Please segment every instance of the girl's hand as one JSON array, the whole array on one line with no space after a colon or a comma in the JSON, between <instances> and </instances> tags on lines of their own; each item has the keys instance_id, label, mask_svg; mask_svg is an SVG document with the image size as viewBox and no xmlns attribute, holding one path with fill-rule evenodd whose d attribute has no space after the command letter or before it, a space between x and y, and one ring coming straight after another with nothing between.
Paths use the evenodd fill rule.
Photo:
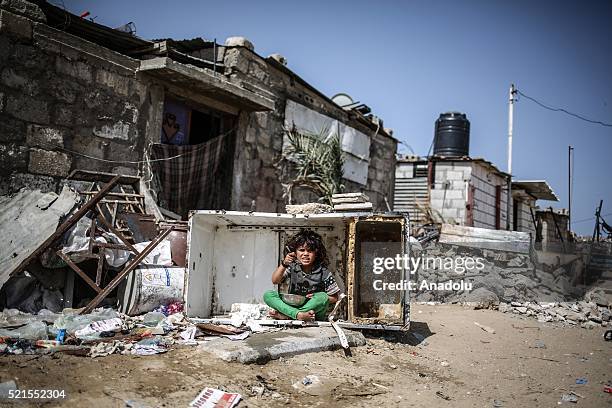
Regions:
<instances>
[{"instance_id":1,"label":"girl's hand","mask_svg":"<svg viewBox=\"0 0 612 408\"><path fill-rule=\"evenodd\" d=\"M310 293L305 296L305 297L309 299L311 299L313 297L313 293Z\"/></svg>"},{"instance_id":2,"label":"girl's hand","mask_svg":"<svg viewBox=\"0 0 612 408\"><path fill-rule=\"evenodd\" d=\"M292 263L296 260L296 256L295 252L291 252L287 254L284 259L283 262L284 265L288 265Z\"/></svg>"}]
</instances>

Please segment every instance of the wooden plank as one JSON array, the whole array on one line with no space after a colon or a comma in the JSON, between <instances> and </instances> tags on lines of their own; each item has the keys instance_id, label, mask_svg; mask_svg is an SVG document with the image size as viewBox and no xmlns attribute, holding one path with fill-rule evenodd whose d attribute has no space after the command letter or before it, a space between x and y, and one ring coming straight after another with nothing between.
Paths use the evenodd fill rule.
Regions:
<instances>
[{"instance_id":1,"label":"wooden plank","mask_svg":"<svg viewBox=\"0 0 612 408\"><path fill-rule=\"evenodd\" d=\"M131 271L135 269L146 256L164 239L174 229L171 227L162 232L162 233L146 247L131 261L125 267L86 307L82 310L80 314L86 314L91 312L95 307L99 305L102 300L106 298L111 291L116 288L119 284Z\"/></svg>"},{"instance_id":2,"label":"wooden plank","mask_svg":"<svg viewBox=\"0 0 612 408\"><path fill-rule=\"evenodd\" d=\"M65 254L60 250L56 252L60 258L72 269L93 289L99 294L102 290L99 286L96 285L94 281L91 280L87 274L83 271Z\"/></svg>"},{"instance_id":3,"label":"wooden plank","mask_svg":"<svg viewBox=\"0 0 612 408\"><path fill-rule=\"evenodd\" d=\"M460 226L447 224L443 224L439 240L440 243L483 249L487 249L528 254L530 249L531 239L529 233L520 232L497 230Z\"/></svg>"},{"instance_id":4,"label":"wooden plank","mask_svg":"<svg viewBox=\"0 0 612 408\"><path fill-rule=\"evenodd\" d=\"M134 198L144 198L144 195L140 194L132 193L123 193L109 192L106 197L116 197L127 198L125 197ZM97 193L94 191L80 191L79 194L84 195L93 195Z\"/></svg>"},{"instance_id":5,"label":"wooden plank","mask_svg":"<svg viewBox=\"0 0 612 408\"><path fill-rule=\"evenodd\" d=\"M104 197L107 192L111 190L120 179L120 176L116 176L111 179L108 184L88 201L63 223L59 226L57 230L35 250L34 250L30 256L23 260L21 264L10 273L10 277L24 270L27 265L34 259L41 255L44 251L74 225Z\"/></svg>"},{"instance_id":6,"label":"wooden plank","mask_svg":"<svg viewBox=\"0 0 612 408\"><path fill-rule=\"evenodd\" d=\"M446 235L453 235L494 240L507 241L523 241L530 242L530 234L523 232L510 231L502 230L498 230L447 224L442 224L441 234Z\"/></svg>"}]
</instances>

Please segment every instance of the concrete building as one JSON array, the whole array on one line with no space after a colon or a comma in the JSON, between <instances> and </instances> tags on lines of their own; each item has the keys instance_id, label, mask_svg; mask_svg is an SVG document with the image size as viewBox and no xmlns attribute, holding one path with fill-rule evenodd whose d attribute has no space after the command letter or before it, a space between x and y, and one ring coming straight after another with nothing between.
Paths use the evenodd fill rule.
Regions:
<instances>
[{"instance_id":1,"label":"concrete building","mask_svg":"<svg viewBox=\"0 0 612 408\"><path fill-rule=\"evenodd\" d=\"M15 191L26 185L56 191L60 181L76 169L141 175L166 208L184 214L186 209L221 209L271 211L284 211L283 172L277 165L283 150L285 127L292 125L307 131L312 123L324 124L341 136L345 157L345 191L362 191L370 197L375 210L386 209L385 198L392 203L397 141L375 116L339 106L288 68L286 60L281 55L259 56L249 41L240 37L229 38L224 45L200 39L185 41L147 41L121 30L109 28L71 14L49 3L14 0L1 3L0 20L0 193ZM181 166L191 172L180 176L169 157L186 157ZM184 203L181 208L169 200Z\"/></svg>"},{"instance_id":2,"label":"concrete building","mask_svg":"<svg viewBox=\"0 0 612 408\"><path fill-rule=\"evenodd\" d=\"M538 249L556 252L566 251L569 246L565 247L571 240L569 229L569 215L567 209L554 209L550 207L548 208L539 208L535 210L537 227L536 241Z\"/></svg>"},{"instance_id":3,"label":"concrete building","mask_svg":"<svg viewBox=\"0 0 612 408\"><path fill-rule=\"evenodd\" d=\"M507 184L508 174L499 170L495 165L485 159L465 157L454 158L432 157L425 159L414 156L406 156L398 159L396 169L394 207L395 211L408 211L415 226L421 225L429 220L431 216L440 218L440 222L490 229L506 229L507 195ZM546 182L540 181L522 181L512 183L512 201L510 216L510 230L525 232L535 234L535 203L537 199L558 200Z\"/></svg>"}]
</instances>

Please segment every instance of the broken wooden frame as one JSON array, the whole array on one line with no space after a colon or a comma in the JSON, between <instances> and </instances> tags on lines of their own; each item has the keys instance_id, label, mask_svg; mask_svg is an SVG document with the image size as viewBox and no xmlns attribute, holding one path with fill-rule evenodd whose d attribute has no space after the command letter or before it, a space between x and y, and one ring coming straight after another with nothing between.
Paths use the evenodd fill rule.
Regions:
<instances>
[{"instance_id":1,"label":"broken wooden frame","mask_svg":"<svg viewBox=\"0 0 612 408\"><path fill-rule=\"evenodd\" d=\"M171 224L165 229L141 251L136 250L126 237L109 222L103 215L99 204L104 198L125 176L115 175L109 175L113 177L74 213L63 222L52 235L48 238L27 257L10 275L13 276L21 272L35 259L59 239L83 217L90 211L94 211L90 232L89 256L98 259L97 273L95 282L65 254L61 250L57 252L58 256L98 294L80 313L82 314L89 313L107 297L131 271L133 271L148 254L159 245L174 228ZM103 248L121 249L128 250L135 254L135 258L128 262L122 271L105 287L101 287L104 256ZM116 244L104 244L95 242L96 218L122 241L124 245ZM103 250L96 254L93 252L96 246Z\"/></svg>"}]
</instances>

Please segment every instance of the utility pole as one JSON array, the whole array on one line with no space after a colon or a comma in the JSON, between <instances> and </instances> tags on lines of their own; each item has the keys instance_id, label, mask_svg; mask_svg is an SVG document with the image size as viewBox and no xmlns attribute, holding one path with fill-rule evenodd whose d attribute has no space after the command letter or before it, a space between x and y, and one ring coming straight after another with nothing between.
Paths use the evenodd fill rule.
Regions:
<instances>
[{"instance_id":1,"label":"utility pole","mask_svg":"<svg viewBox=\"0 0 612 408\"><path fill-rule=\"evenodd\" d=\"M572 228L571 229L572 199L572 179L573 173L572 175L573 163L573 152L574 148L570 145L568 147L568 232L571 232Z\"/></svg>"},{"instance_id":2,"label":"utility pole","mask_svg":"<svg viewBox=\"0 0 612 408\"><path fill-rule=\"evenodd\" d=\"M506 230L511 230L510 223L510 217L512 198L512 191L511 187L512 177L512 148L513 126L513 110L515 101L514 96L516 92L514 84L511 84L509 91L509 103L508 126L508 164L507 171L509 175L507 183L507 187L508 195L507 193L506 220Z\"/></svg>"}]
</instances>

